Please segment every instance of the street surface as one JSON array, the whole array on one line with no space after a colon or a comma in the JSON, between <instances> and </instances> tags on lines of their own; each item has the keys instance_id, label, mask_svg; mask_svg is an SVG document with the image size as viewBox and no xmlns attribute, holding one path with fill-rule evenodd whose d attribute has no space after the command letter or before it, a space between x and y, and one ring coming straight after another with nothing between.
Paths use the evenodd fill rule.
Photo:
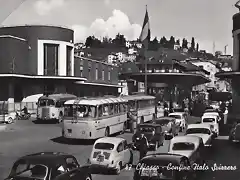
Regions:
<instances>
[{"instance_id":1,"label":"street surface","mask_svg":"<svg viewBox=\"0 0 240 180\"><path fill-rule=\"evenodd\" d=\"M59 124L35 124L31 121L19 121L14 124L8 126L7 131L0 132L0 179L4 179L9 173L10 169L15 161L20 157L28 154L45 151L56 151L65 152L73 155L79 160L80 164L85 164L91 152L92 146L92 142L80 141L76 141L65 143L61 141L61 129ZM206 161L209 166L213 165L215 162L219 165L226 165L237 166L237 170L233 171L213 171L203 172L200 178L198 179L203 180L227 180L225 179L234 180L239 180L240 168L240 164L239 147L229 144L227 140L227 136L221 136L216 140L213 150L209 151L208 160ZM123 170L120 175L93 175L93 180L132 180L133 174L133 170ZM159 148L158 152L167 152L169 142L165 140L164 146ZM127 133L119 136L126 138L129 143L131 140L132 134ZM137 163L138 159L138 153L134 151L134 163Z\"/></svg>"}]
</instances>

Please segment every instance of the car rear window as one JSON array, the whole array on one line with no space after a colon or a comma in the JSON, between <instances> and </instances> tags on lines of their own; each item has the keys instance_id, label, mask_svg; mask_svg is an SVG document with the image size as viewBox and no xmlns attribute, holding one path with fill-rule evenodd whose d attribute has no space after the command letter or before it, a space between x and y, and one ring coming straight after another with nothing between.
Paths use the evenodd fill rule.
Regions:
<instances>
[{"instance_id":1,"label":"car rear window","mask_svg":"<svg viewBox=\"0 0 240 180\"><path fill-rule=\"evenodd\" d=\"M203 118L203 122L214 122L216 120L213 118Z\"/></svg>"},{"instance_id":2,"label":"car rear window","mask_svg":"<svg viewBox=\"0 0 240 180\"><path fill-rule=\"evenodd\" d=\"M169 123L171 121L168 119L159 119L161 120L156 120L156 124L165 125Z\"/></svg>"},{"instance_id":3,"label":"car rear window","mask_svg":"<svg viewBox=\"0 0 240 180\"><path fill-rule=\"evenodd\" d=\"M113 150L114 148L114 144L110 143L98 143L93 147L96 149L109 150Z\"/></svg>"},{"instance_id":4,"label":"car rear window","mask_svg":"<svg viewBox=\"0 0 240 180\"><path fill-rule=\"evenodd\" d=\"M179 115L170 115L168 116L176 119L181 119L181 116Z\"/></svg>"},{"instance_id":5,"label":"car rear window","mask_svg":"<svg viewBox=\"0 0 240 180\"><path fill-rule=\"evenodd\" d=\"M187 129L186 134L194 134L198 133L203 134L211 134L211 131L209 129L203 128L190 128L192 129Z\"/></svg>"},{"instance_id":6,"label":"car rear window","mask_svg":"<svg viewBox=\"0 0 240 180\"><path fill-rule=\"evenodd\" d=\"M193 143L181 142L179 143L174 143L172 150L194 150L195 147Z\"/></svg>"}]
</instances>

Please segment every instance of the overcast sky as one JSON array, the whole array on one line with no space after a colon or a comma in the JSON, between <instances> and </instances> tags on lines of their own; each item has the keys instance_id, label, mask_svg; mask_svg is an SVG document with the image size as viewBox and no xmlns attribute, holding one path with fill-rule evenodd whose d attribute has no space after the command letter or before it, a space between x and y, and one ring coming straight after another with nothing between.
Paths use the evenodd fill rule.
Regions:
<instances>
[{"instance_id":1,"label":"overcast sky","mask_svg":"<svg viewBox=\"0 0 240 180\"><path fill-rule=\"evenodd\" d=\"M205 49L209 52L213 52L213 43L215 40L215 50L219 50L224 51L224 46L228 45L227 53L232 55L232 15L238 11L234 6L236 0L24 0L0 0L0 20L3 25L30 24L41 24L62 25L72 27L75 31L75 42L84 40L88 35L95 35L98 37L108 36L113 37L119 32L123 34L129 39L135 39L140 36L141 27L145 13L145 5L147 4L149 13L152 38L165 36L169 38L172 35L178 38L188 38L190 42L192 35L200 45L200 49ZM14 9L14 13L10 14Z\"/></svg>"}]
</instances>

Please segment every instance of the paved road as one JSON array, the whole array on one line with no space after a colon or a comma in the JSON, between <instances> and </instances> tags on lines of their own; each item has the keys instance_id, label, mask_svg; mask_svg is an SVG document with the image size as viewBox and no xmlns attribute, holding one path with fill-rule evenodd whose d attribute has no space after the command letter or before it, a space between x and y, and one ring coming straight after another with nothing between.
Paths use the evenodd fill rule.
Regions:
<instances>
[{"instance_id":1,"label":"paved road","mask_svg":"<svg viewBox=\"0 0 240 180\"><path fill-rule=\"evenodd\" d=\"M59 138L61 134L61 129L59 125L53 124L35 124L30 121L20 121L15 124L8 126L8 130L4 132L0 132L0 180L7 176L14 161L18 158L24 155L37 152L44 151L60 151L69 153L74 155L79 161L82 164L86 163L91 151L92 143L88 142L78 141L70 142L67 144L61 142L61 138ZM215 143L215 148L210 152L208 157L207 164L210 166L215 163L225 165L236 165L238 169L235 171L214 171L216 172L211 171L202 173L202 176L198 179L203 180L210 180L214 179L219 180L239 180L240 168L240 164L239 147L230 145L227 141L227 137L221 136ZM129 171L123 170L119 176L109 175L93 175L93 180L132 180L133 170ZM159 148L158 152L167 152L169 142L167 140L163 147ZM127 133L123 135L119 135L130 141L132 135ZM138 153L134 153L134 157L135 163L137 163L138 157Z\"/></svg>"}]
</instances>

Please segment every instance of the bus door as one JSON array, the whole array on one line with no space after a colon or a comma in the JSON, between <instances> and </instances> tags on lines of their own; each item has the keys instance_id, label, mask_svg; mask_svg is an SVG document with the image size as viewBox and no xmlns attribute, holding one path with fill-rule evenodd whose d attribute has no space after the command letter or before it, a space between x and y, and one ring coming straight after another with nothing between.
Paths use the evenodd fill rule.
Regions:
<instances>
[{"instance_id":1,"label":"bus door","mask_svg":"<svg viewBox=\"0 0 240 180\"><path fill-rule=\"evenodd\" d=\"M106 127L104 119L104 113L105 113L102 105L99 105L97 108L97 117L95 121L95 126L96 130L100 131L98 132L103 132L104 134L105 130L105 126Z\"/></svg>"}]
</instances>

